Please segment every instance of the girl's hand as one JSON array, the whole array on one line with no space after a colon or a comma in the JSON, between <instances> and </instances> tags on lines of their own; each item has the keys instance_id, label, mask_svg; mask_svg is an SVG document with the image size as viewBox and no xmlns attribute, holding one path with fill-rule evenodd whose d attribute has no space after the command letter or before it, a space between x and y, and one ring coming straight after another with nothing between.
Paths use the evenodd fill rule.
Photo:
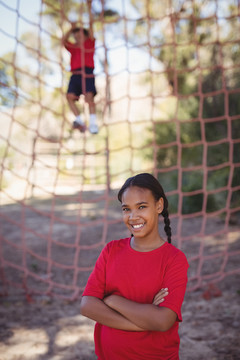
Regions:
<instances>
[{"instance_id":1,"label":"girl's hand","mask_svg":"<svg viewBox=\"0 0 240 360\"><path fill-rule=\"evenodd\" d=\"M121 296L115 294L111 294L111 295L106 296L103 300L104 303L108 306L112 308L114 307L114 305L119 298L121 298Z\"/></svg>"},{"instance_id":2,"label":"girl's hand","mask_svg":"<svg viewBox=\"0 0 240 360\"><path fill-rule=\"evenodd\" d=\"M164 288L160 290L155 296L153 300L153 303L152 304L157 306L158 305L164 301L166 299L164 299L168 294L168 288Z\"/></svg>"},{"instance_id":3,"label":"girl's hand","mask_svg":"<svg viewBox=\"0 0 240 360\"><path fill-rule=\"evenodd\" d=\"M70 22L72 29L73 30L77 27L77 23L75 20L74 22Z\"/></svg>"},{"instance_id":4,"label":"girl's hand","mask_svg":"<svg viewBox=\"0 0 240 360\"><path fill-rule=\"evenodd\" d=\"M111 299L111 295L108 296L103 299L103 301L106 305L110 306Z\"/></svg>"}]
</instances>

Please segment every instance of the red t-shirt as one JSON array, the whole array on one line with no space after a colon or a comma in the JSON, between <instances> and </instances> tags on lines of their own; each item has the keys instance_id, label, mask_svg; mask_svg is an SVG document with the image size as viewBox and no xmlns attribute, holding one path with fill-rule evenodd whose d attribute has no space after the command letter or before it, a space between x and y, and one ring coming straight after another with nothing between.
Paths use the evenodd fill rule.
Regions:
<instances>
[{"instance_id":1,"label":"red t-shirt","mask_svg":"<svg viewBox=\"0 0 240 360\"><path fill-rule=\"evenodd\" d=\"M84 41L84 46L81 48L70 42L65 43L65 48L70 52L71 56L70 64L71 66L71 71L84 67L87 67L94 68L94 58L95 40L89 38Z\"/></svg>"},{"instance_id":2,"label":"red t-shirt","mask_svg":"<svg viewBox=\"0 0 240 360\"><path fill-rule=\"evenodd\" d=\"M171 244L165 243L159 248L149 252L139 252L132 249L130 245L130 238L125 239L115 240L107 244L102 251L97 261L94 269L88 280L83 296L92 296L102 299L106 296L112 294L117 294L136 302L143 303L152 303L155 295L162 288L169 288L169 294L163 303L159 305L172 309L177 315L177 320L173 326L167 332L150 331L136 332L119 330L96 323L94 336L95 340L95 351L99 360L178 360L179 347L178 322L182 321L181 308L186 288L188 263L185 254Z\"/></svg>"}]
</instances>

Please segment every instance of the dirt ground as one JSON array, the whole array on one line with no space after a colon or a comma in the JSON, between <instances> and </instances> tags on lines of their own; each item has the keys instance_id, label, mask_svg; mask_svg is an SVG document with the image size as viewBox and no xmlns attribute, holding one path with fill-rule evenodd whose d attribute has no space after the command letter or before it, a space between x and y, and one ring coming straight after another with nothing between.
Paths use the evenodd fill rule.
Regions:
<instances>
[{"instance_id":1,"label":"dirt ground","mask_svg":"<svg viewBox=\"0 0 240 360\"><path fill-rule=\"evenodd\" d=\"M13 291L9 296L0 296L0 360L96 360L94 353L93 335L94 323L79 314L80 297L74 301L64 300L47 296L33 296L29 303L24 296ZM183 306L183 321L180 326L181 347L180 354L180 360L240 360L240 273L225 277L213 287L205 287L192 292L187 292ZM13 225L9 219L23 218L23 210L20 205L9 204L2 207L1 212L3 214L0 233L4 239L8 239L9 243L5 240L2 249L4 257L9 261L19 262L17 251L13 255L13 248L7 247L11 242L17 241L17 223ZM42 233L49 231L49 220L29 208L24 208L24 223L29 232L25 238L26 246L44 255L42 249L44 238L39 241L35 241L40 227ZM66 207L63 200L55 208L55 219L66 219L53 229L51 238L56 239L60 237L70 244L70 238L74 237L77 231L72 225L70 230L68 221L73 224L73 219L79 211L73 204L76 199L72 199L72 206ZM86 226L85 230L88 236L88 244L96 240L96 234L101 235L103 230L97 221L102 218L102 205L101 201L89 204L85 211L82 207L81 212L82 224L88 225L88 220L95 221L95 227ZM106 241L125 235L122 225L113 223L106 235ZM231 226L230 230L234 235L230 250L235 251L240 249L239 223ZM216 240L210 239L206 248L209 254L225 245L221 242L224 236L218 236ZM188 241L185 250L188 256L199 251L199 240L196 236L195 240ZM34 207L46 214L50 207L49 201L34 203ZM95 261L96 255L93 248L89 250L89 256L79 260L87 263ZM66 260L67 252L56 248L55 256L58 261ZM198 219L184 225L186 234L190 233L192 228L197 229ZM30 258L32 271L41 272L41 263ZM239 255L231 259L232 270L240 267ZM210 261L205 269L205 273L213 271L212 267L219 265L219 262ZM211 222L211 231L220 227L222 222L218 220ZM115 208L111 210L110 201L108 210L112 220L116 219ZM69 281L69 274L63 274L62 281ZM18 275L9 268L9 276L15 277ZM70 204L69 199L65 199L66 203ZM71 260L71 252L68 259Z\"/></svg>"},{"instance_id":2,"label":"dirt ground","mask_svg":"<svg viewBox=\"0 0 240 360\"><path fill-rule=\"evenodd\" d=\"M20 300L2 299L0 309L0 360L92 360L96 359L94 354L93 333L94 323L79 314L79 301L72 303L48 299L37 300L29 305L24 299ZM183 322L180 326L181 345L180 360L236 360L240 359L240 347L239 343L240 325L240 296L239 292L240 286L240 276L234 276L223 281L221 285L222 295L218 297L214 297L209 300L204 299L202 291L187 293L183 307Z\"/></svg>"}]
</instances>

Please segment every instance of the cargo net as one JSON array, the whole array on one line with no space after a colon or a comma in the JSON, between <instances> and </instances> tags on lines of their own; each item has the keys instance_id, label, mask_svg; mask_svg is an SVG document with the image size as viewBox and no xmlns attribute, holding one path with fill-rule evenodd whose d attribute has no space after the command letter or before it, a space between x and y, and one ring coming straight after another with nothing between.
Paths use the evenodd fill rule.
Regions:
<instances>
[{"instance_id":1,"label":"cargo net","mask_svg":"<svg viewBox=\"0 0 240 360\"><path fill-rule=\"evenodd\" d=\"M1 90L0 146L1 166L0 259L1 295L25 294L30 301L33 296L52 296L74 300L81 295L89 275L103 246L111 240L127 237L129 233L122 223L120 205L117 200L117 191L126 178L140 172L150 172L159 179L167 194L173 234L172 243L184 251L190 264L188 292L219 283L224 277L240 273L240 240L239 236L240 188L240 11L237 0L147 1L123 1L112 2L92 0L90 13L86 3L82 1L4 1L0 0L1 21L0 26L1 52L0 72ZM91 15L96 43L94 72L96 80L97 94L95 98L99 131L97 135L72 130L73 115L69 109L65 95L69 79L69 54L61 44L62 37L69 29L73 17L77 21L88 28ZM78 103L84 118L88 121L88 108L81 96Z\"/></svg>"}]
</instances>

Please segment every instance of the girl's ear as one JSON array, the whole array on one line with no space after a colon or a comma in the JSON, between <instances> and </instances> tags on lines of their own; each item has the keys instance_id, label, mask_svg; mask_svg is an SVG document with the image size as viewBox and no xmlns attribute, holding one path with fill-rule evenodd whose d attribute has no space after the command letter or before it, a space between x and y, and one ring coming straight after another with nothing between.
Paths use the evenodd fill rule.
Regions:
<instances>
[{"instance_id":1,"label":"girl's ear","mask_svg":"<svg viewBox=\"0 0 240 360\"><path fill-rule=\"evenodd\" d=\"M157 204L157 208L158 214L161 214L164 208L164 199L162 197L158 200Z\"/></svg>"}]
</instances>

